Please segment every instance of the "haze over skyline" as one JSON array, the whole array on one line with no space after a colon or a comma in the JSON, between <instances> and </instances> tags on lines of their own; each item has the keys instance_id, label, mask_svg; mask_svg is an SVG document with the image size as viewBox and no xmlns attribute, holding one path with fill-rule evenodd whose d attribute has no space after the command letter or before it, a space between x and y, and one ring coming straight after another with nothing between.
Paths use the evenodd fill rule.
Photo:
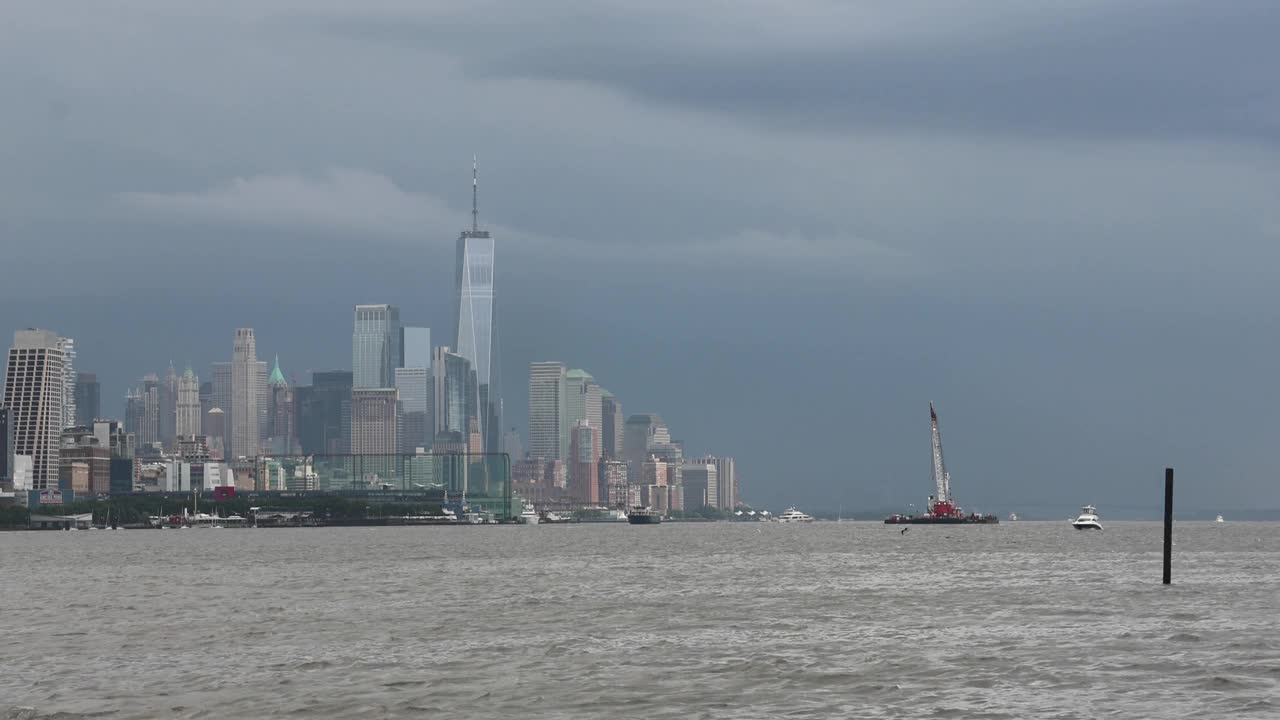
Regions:
<instances>
[{"instance_id":1,"label":"haze over skyline","mask_svg":"<svg viewBox=\"0 0 1280 720\"><path fill-rule=\"evenodd\" d=\"M1280 507L1280 482L1273 458L1280 296L1280 94L1273 79L1280 12L1272 2L1083 2L1066 9L1023 3L764 4L440 2L425 10L401 2L123 2L63 9L24 0L7 5L0 28L0 92L9 100L0 129L0 232L7 271L0 287L0 328L45 327L76 339L79 369L99 374L104 413L122 415L124 391L146 372L229 359L234 328L254 327L260 358L279 354L286 374L350 366L351 305L394 302L406 321L450 336L455 237L471 224L470 157L480 154L482 224L494 232L505 425L525 425L528 362L553 359L587 369L620 398L626 413L659 412L692 453L735 455L746 500L818 510L918 505L930 489L927 401L937 403L957 500L966 507L1156 508L1163 466L1179 469L1179 509Z\"/></svg>"}]
</instances>

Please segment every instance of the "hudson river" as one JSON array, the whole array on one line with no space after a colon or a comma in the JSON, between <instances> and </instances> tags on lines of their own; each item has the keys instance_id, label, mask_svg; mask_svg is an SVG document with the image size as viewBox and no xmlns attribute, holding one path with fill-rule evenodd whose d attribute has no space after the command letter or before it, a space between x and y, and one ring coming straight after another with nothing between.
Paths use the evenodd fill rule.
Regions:
<instances>
[{"instance_id":1,"label":"hudson river","mask_svg":"<svg viewBox=\"0 0 1280 720\"><path fill-rule=\"evenodd\" d=\"M446 717L461 718L1271 718L1280 717L1280 523L1179 523L1175 531L1174 586L1160 586L1160 524L1108 522L1102 533L1076 532L1065 523L1014 522L991 527L895 527L869 523L596 525L520 527L25 532L0 534L0 718Z\"/></svg>"}]
</instances>

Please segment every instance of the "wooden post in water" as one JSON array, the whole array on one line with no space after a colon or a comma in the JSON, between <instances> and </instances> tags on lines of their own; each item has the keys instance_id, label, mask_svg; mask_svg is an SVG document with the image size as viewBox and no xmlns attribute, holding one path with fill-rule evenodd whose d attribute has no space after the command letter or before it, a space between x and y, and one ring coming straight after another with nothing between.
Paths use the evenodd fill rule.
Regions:
<instances>
[{"instance_id":1,"label":"wooden post in water","mask_svg":"<svg viewBox=\"0 0 1280 720\"><path fill-rule=\"evenodd\" d=\"M1166 468L1165 473L1164 508L1163 564L1163 584L1167 585L1171 584L1171 559L1172 537L1173 507L1173 484L1174 473L1173 468Z\"/></svg>"}]
</instances>

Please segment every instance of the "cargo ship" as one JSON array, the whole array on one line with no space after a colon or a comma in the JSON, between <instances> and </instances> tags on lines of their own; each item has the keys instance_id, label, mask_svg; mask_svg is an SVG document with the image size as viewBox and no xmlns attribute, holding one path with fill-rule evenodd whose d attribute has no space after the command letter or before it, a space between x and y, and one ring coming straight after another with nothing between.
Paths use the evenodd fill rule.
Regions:
<instances>
[{"instance_id":1,"label":"cargo ship","mask_svg":"<svg viewBox=\"0 0 1280 720\"><path fill-rule=\"evenodd\" d=\"M926 513L920 515L896 514L885 519L884 524L998 524L998 517L990 514L965 513L955 503L951 493L949 474L945 467L937 413L930 402L933 472L935 484L935 494L928 497Z\"/></svg>"}]
</instances>

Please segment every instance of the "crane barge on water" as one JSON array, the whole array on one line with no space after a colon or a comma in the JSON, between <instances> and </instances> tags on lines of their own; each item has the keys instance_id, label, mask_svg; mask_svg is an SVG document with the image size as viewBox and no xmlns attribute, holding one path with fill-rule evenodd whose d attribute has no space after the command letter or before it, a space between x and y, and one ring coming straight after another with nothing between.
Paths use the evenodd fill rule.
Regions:
<instances>
[{"instance_id":1,"label":"crane barge on water","mask_svg":"<svg viewBox=\"0 0 1280 720\"><path fill-rule=\"evenodd\" d=\"M995 515L970 513L966 515L955 503L951 491L949 474L945 466L937 414L930 402L933 474L936 494L928 497L927 512L921 515L909 515L895 514L885 519L884 524L996 524L1000 521Z\"/></svg>"}]
</instances>

